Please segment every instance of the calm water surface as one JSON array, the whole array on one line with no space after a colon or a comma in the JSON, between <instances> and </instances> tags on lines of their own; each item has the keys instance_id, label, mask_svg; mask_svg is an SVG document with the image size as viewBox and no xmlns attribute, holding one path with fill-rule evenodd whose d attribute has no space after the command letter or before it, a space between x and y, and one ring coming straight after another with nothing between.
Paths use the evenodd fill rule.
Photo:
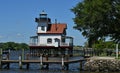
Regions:
<instances>
[{"instance_id":1,"label":"calm water surface","mask_svg":"<svg viewBox=\"0 0 120 73\"><path fill-rule=\"evenodd\" d=\"M92 72L80 71L79 68L79 63L77 63L69 64L69 70L61 70L61 65L59 64L50 64L49 66L49 70L40 70L40 64L36 64L32 63L34 64L30 64L30 68L28 69L27 70L25 66L23 66L23 69L19 69L19 65L17 64L10 64L10 69L2 69L1 68L0 73L120 73L120 72ZM19 55L21 54L21 51L15 52L17 51L11 51L10 55L10 59L14 59L15 60L16 59L17 60Z\"/></svg>"}]
</instances>

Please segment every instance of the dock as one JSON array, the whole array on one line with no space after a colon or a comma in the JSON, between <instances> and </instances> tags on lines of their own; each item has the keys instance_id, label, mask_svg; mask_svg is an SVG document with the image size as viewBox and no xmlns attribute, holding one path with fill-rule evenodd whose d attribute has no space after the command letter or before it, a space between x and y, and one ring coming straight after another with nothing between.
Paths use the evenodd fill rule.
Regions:
<instances>
[{"instance_id":1,"label":"dock","mask_svg":"<svg viewBox=\"0 0 120 73\"><path fill-rule=\"evenodd\" d=\"M10 60L8 59L4 60L0 60L0 69L4 68L3 67L3 66L7 66L5 67L9 69L10 68L10 64L12 63L16 63L20 64L18 65L20 69L22 69L23 65L26 65L26 69L29 69L30 64L32 63L37 64L35 63L40 64L40 68L43 69L49 69L49 65L52 64L60 64L63 70L68 70L69 68L69 64L76 63L80 63L80 68L82 71L83 67L83 62L87 60L85 59L77 59L71 60L73 59L66 59L65 57L50 59L52 58L49 59L45 57L40 56L38 60L32 60L30 59L26 60L22 60L22 55L21 57L20 55L18 60Z\"/></svg>"},{"instance_id":2,"label":"dock","mask_svg":"<svg viewBox=\"0 0 120 73\"><path fill-rule=\"evenodd\" d=\"M22 60L22 63L41 63L41 61L39 60ZM81 59L83 60L74 60L64 61L65 64L75 63L83 61L86 61L86 59ZM42 63L55 64L61 64L63 62L61 61L43 61ZM0 62L5 63L19 63L19 60L3 60Z\"/></svg>"},{"instance_id":3,"label":"dock","mask_svg":"<svg viewBox=\"0 0 120 73\"><path fill-rule=\"evenodd\" d=\"M39 64L40 69L49 69L49 66L51 66L51 64L55 64L58 65L58 64L60 65L62 70L69 70L69 66L72 66L68 64L71 64L78 63L80 68L78 69L83 70L84 66L84 64L90 56L88 55L81 55L77 56L77 55L70 56L70 54L63 54L59 56L52 55L46 54L45 56L45 54L29 53L30 52L25 53L23 53L27 51L21 51L18 55L18 50L17 52L15 51L10 51L12 52L8 51L4 51L4 52L0 54L0 69L4 69L2 68L7 69L5 68L10 69L11 65L12 64L17 63L18 65L17 69L18 68L22 69L24 68L29 69L30 67L30 65L37 64L37 65ZM15 56L16 56L16 58L12 57ZM78 50L77 52L79 52ZM5 57L4 55L5 53Z\"/></svg>"}]
</instances>

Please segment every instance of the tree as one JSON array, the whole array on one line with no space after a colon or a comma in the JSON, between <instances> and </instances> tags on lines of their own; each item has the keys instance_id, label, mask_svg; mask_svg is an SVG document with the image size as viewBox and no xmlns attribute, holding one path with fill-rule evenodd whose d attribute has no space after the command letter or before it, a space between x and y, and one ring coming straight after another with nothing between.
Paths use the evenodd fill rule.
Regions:
<instances>
[{"instance_id":1,"label":"tree","mask_svg":"<svg viewBox=\"0 0 120 73\"><path fill-rule=\"evenodd\" d=\"M108 49L114 49L115 47L115 43L112 41L110 41L98 40L98 42L93 45L92 44L93 48L98 49L103 49L101 50Z\"/></svg>"},{"instance_id":2,"label":"tree","mask_svg":"<svg viewBox=\"0 0 120 73\"><path fill-rule=\"evenodd\" d=\"M29 46L25 43L21 43L20 45L21 49L27 49L28 51Z\"/></svg>"},{"instance_id":3,"label":"tree","mask_svg":"<svg viewBox=\"0 0 120 73\"><path fill-rule=\"evenodd\" d=\"M19 43L11 42L8 42L4 43L0 43L0 48L1 48L5 50L11 49L12 50L16 50L25 49L29 49L29 46L25 43Z\"/></svg>"},{"instance_id":4,"label":"tree","mask_svg":"<svg viewBox=\"0 0 120 73\"><path fill-rule=\"evenodd\" d=\"M75 14L75 18L73 19L76 25L75 24L74 28L82 32L82 35L86 37L87 39L88 37L88 42L93 44L95 42L100 38L102 38L108 36L115 41L115 42L120 43L120 0L84 0L81 2L79 2L76 6L71 9L71 11Z\"/></svg>"}]
</instances>

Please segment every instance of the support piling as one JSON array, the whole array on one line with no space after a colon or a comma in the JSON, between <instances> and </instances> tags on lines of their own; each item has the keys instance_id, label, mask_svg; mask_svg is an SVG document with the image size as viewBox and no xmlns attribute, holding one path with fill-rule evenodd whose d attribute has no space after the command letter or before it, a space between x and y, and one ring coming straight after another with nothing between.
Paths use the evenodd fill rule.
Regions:
<instances>
[{"instance_id":1,"label":"support piling","mask_svg":"<svg viewBox=\"0 0 120 73\"><path fill-rule=\"evenodd\" d=\"M64 62L64 56L62 56L62 69L63 71L65 67Z\"/></svg>"},{"instance_id":2,"label":"support piling","mask_svg":"<svg viewBox=\"0 0 120 73\"><path fill-rule=\"evenodd\" d=\"M0 70L2 67L2 49L0 49Z\"/></svg>"},{"instance_id":3,"label":"support piling","mask_svg":"<svg viewBox=\"0 0 120 73\"><path fill-rule=\"evenodd\" d=\"M43 58L41 53L40 58L40 69L44 68L43 67Z\"/></svg>"},{"instance_id":4,"label":"support piling","mask_svg":"<svg viewBox=\"0 0 120 73\"><path fill-rule=\"evenodd\" d=\"M0 53L0 70L2 67L2 55Z\"/></svg>"},{"instance_id":5,"label":"support piling","mask_svg":"<svg viewBox=\"0 0 120 73\"><path fill-rule=\"evenodd\" d=\"M80 61L80 70L84 70L82 68L82 61Z\"/></svg>"},{"instance_id":6,"label":"support piling","mask_svg":"<svg viewBox=\"0 0 120 73\"><path fill-rule=\"evenodd\" d=\"M22 56L20 54L19 59L19 66L21 70L22 68Z\"/></svg>"}]
</instances>

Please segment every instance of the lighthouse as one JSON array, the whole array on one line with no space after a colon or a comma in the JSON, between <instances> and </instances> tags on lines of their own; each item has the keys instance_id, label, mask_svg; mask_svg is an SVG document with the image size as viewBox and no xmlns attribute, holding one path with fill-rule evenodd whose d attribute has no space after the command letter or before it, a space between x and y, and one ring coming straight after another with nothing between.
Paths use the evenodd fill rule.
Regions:
<instances>
[{"instance_id":1,"label":"lighthouse","mask_svg":"<svg viewBox=\"0 0 120 73\"><path fill-rule=\"evenodd\" d=\"M57 54L59 55L64 54L68 54L72 55L73 45L73 38L71 36L67 36L66 32L67 26L67 24L65 23L56 23L58 22L52 23L51 20L43 10L39 15L39 17L35 18L35 22L37 23L37 32L36 36L31 36L30 39L30 43L29 48L30 46L30 52L33 53L42 54L40 53L44 54L48 54L53 55Z\"/></svg>"}]
</instances>

